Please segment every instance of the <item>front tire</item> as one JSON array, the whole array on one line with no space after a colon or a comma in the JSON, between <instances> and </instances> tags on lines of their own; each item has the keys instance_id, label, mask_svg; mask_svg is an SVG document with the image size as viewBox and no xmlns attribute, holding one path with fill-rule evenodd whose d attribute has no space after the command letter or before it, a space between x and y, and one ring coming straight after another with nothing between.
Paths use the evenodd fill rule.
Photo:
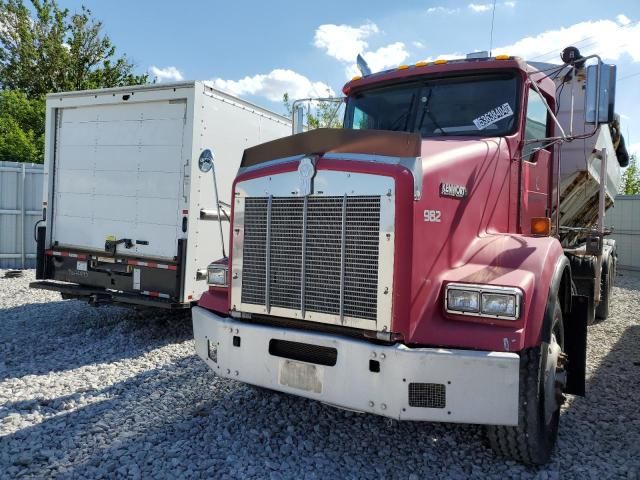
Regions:
<instances>
[{"instance_id":1,"label":"front tire","mask_svg":"<svg viewBox=\"0 0 640 480\"><path fill-rule=\"evenodd\" d=\"M524 350L520 354L519 423L517 427L505 426L487 426L487 433L490 445L497 453L525 464L542 465L549 462L557 438L560 414L560 407L564 399L563 393L566 383L566 373L564 369L565 357L563 352L564 334L561 309L558 301L555 302L550 342L543 342L540 346Z\"/></svg>"}]
</instances>

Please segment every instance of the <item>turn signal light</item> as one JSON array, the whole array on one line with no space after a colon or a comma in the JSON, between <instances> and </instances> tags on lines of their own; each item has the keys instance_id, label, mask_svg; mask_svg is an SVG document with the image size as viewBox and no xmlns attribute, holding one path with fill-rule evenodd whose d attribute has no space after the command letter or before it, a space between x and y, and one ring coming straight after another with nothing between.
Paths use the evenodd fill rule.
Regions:
<instances>
[{"instance_id":1,"label":"turn signal light","mask_svg":"<svg viewBox=\"0 0 640 480\"><path fill-rule=\"evenodd\" d=\"M531 220L531 233L537 235L549 235L551 231L551 219L548 217L533 217Z\"/></svg>"}]
</instances>

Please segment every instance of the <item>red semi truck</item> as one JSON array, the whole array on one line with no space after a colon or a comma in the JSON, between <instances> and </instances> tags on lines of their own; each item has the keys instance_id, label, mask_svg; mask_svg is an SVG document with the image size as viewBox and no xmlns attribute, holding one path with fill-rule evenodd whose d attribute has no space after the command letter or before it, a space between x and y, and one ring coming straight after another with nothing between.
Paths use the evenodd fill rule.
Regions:
<instances>
[{"instance_id":1,"label":"red semi truck","mask_svg":"<svg viewBox=\"0 0 640 480\"><path fill-rule=\"evenodd\" d=\"M626 157L613 112L615 67L570 49L563 51L564 65L533 66L516 57L500 56L422 63L355 78L344 86L346 105L343 129L320 129L269 142L246 150L233 188L230 256L208 266L210 288L193 311L196 352L218 375L320 401L343 408L405 420L457 422L487 425L489 443L500 453L525 463L542 464L549 460L557 435L560 412L565 393L584 395L587 324L594 317L606 318L611 285L615 274L615 244L605 239L604 214L615 198L620 166Z\"/></svg>"}]
</instances>

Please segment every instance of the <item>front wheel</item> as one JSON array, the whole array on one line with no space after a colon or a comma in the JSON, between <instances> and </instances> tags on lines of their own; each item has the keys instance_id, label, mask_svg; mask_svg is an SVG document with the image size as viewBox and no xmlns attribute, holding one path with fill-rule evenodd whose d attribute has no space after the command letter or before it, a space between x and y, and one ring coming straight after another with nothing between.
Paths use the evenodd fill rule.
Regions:
<instances>
[{"instance_id":1,"label":"front wheel","mask_svg":"<svg viewBox=\"0 0 640 480\"><path fill-rule=\"evenodd\" d=\"M563 394L566 384L566 372L564 368L566 357L563 352L564 340L564 332L560 304L556 301L554 312L550 342L543 342L540 346L524 350L520 354L519 422L517 427L505 426L487 426L487 433L490 445L497 453L526 464L544 465L549 462L557 437L561 406L564 400Z\"/></svg>"}]
</instances>

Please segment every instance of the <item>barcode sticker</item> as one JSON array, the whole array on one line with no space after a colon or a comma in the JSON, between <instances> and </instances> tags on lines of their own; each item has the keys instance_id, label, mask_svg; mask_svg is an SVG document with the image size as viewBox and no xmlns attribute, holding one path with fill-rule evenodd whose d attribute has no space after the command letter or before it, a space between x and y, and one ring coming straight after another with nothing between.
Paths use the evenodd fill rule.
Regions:
<instances>
[{"instance_id":1,"label":"barcode sticker","mask_svg":"<svg viewBox=\"0 0 640 480\"><path fill-rule=\"evenodd\" d=\"M478 130L482 130L491 125L503 119L508 117L513 116L513 111L508 103L504 103L475 119L472 121Z\"/></svg>"}]
</instances>

